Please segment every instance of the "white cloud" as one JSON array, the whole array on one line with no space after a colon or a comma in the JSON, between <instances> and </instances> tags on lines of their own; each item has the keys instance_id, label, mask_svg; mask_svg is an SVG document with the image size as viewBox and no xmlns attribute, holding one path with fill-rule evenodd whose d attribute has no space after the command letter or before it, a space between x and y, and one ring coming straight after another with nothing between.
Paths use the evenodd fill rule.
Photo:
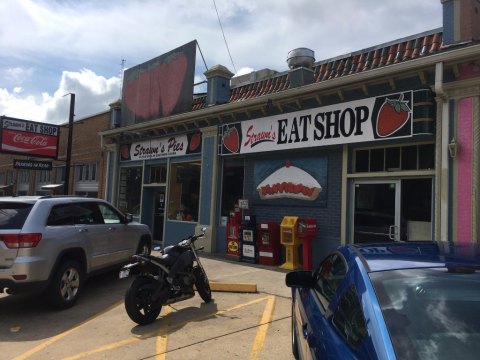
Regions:
<instances>
[{"instance_id":1,"label":"white cloud","mask_svg":"<svg viewBox=\"0 0 480 360\"><path fill-rule=\"evenodd\" d=\"M13 67L15 68L9 68L5 70L5 75L4 75L7 81L9 81L13 83L20 84L24 82L27 78L31 77L34 71L33 68L32 68Z\"/></svg>"},{"instance_id":2,"label":"white cloud","mask_svg":"<svg viewBox=\"0 0 480 360\"><path fill-rule=\"evenodd\" d=\"M120 79L117 77L107 78L97 75L88 69L84 69L79 72L75 72L63 71L58 88L53 95L45 93L38 97L31 95L22 96L21 92L10 92L6 89L0 89L0 113L4 115L35 121L45 121L51 123L63 123L68 121L70 102L70 96L64 96L70 93L75 93L75 115L77 119L91 115L98 112L104 111L109 109L109 104L120 98Z\"/></svg>"},{"instance_id":3,"label":"white cloud","mask_svg":"<svg viewBox=\"0 0 480 360\"><path fill-rule=\"evenodd\" d=\"M289 51L299 47L314 49L317 61L337 56L438 27L442 24L442 5L440 0L383 0L329 0L315 1L305 0L289 1L267 0L215 0L235 68L230 59L212 2L201 0L180 1L176 0L57 1L43 0L0 0L0 13L7 14L0 23L0 63L5 70L0 70L0 114L14 112L18 109L30 108L29 117L55 122L65 122L68 112L68 100L62 96L69 92L76 92L76 118L107 109L108 103L120 97L119 73L121 60L126 58L126 66L130 68L196 39L208 66L220 64L239 75L265 68L281 71L288 70L286 59ZM203 60L197 52L197 74L195 82L203 79ZM195 89L205 89L204 84Z\"/></svg>"}]
</instances>

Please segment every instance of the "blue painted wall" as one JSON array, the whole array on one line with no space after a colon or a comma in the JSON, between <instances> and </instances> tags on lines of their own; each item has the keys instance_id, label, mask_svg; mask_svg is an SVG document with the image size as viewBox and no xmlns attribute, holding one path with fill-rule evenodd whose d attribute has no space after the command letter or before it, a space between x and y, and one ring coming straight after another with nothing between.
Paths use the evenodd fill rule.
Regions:
<instances>
[{"instance_id":1,"label":"blue painted wall","mask_svg":"<svg viewBox=\"0 0 480 360\"><path fill-rule=\"evenodd\" d=\"M200 213L199 224L205 225L209 225L211 221L211 201L213 194L212 189L212 185L214 166L214 161L216 154L215 141L215 137L203 137L202 158L202 164L200 198L200 207L199 211Z\"/></svg>"}]
</instances>

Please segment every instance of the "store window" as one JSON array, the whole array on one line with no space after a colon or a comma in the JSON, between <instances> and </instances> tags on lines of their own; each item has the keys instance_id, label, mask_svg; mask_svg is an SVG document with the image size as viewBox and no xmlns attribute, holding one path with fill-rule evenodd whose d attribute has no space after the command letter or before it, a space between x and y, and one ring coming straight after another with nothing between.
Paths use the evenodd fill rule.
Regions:
<instances>
[{"instance_id":1,"label":"store window","mask_svg":"<svg viewBox=\"0 0 480 360\"><path fill-rule=\"evenodd\" d=\"M167 174L167 166L165 165L159 165L157 166L152 166L150 169L150 183L164 183L166 182Z\"/></svg>"},{"instance_id":2,"label":"store window","mask_svg":"<svg viewBox=\"0 0 480 360\"><path fill-rule=\"evenodd\" d=\"M129 213L136 216L140 215L141 190L142 186L142 167L126 167L120 169L119 197L119 207L121 211L125 213Z\"/></svg>"},{"instance_id":3,"label":"store window","mask_svg":"<svg viewBox=\"0 0 480 360\"><path fill-rule=\"evenodd\" d=\"M192 162L188 163L179 163L171 165L169 189L169 197L168 218L171 220L194 221L198 221L199 196L200 184L201 162Z\"/></svg>"},{"instance_id":4,"label":"store window","mask_svg":"<svg viewBox=\"0 0 480 360\"><path fill-rule=\"evenodd\" d=\"M433 143L423 144L382 148L358 149L355 152L355 172L373 172L396 171L421 170L429 170L434 169L434 158L435 148Z\"/></svg>"},{"instance_id":5,"label":"store window","mask_svg":"<svg viewBox=\"0 0 480 360\"><path fill-rule=\"evenodd\" d=\"M66 167L64 166L58 166L56 170L56 182L57 184L61 184L65 182L65 177Z\"/></svg>"},{"instance_id":6,"label":"store window","mask_svg":"<svg viewBox=\"0 0 480 360\"><path fill-rule=\"evenodd\" d=\"M222 188L221 216L225 217L238 206L238 199L243 198L244 170L244 159L228 159L224 159L223 167Z\"/></svg>"},{"instance_id":7,"label":"store window","mask_svg":"<svg viewBox=\"0 0 480 360\"><path fill-rule=\"evenodd\" d=\"M42 170L36 172L36 195L49 195L50 193L51 192L42 189L42 185L43 186L50 184L51 180L51 171L49 170Z\"/></svg>"},{"instance_id":8,"label":"store window","mask_svg":"<svg viewBox=\"0 0 480 360\"><path fill-rule=\"evenodd\" d=\"M82 181L87 182L98 181L97 176L97 163L91 163L89 164L84 164L76 166L76 181Z\"/></svg>"},{"instance_id":9,"label":"store window","mask_svg":"<svg viewBox=\"0 0 480 360\"><path fill-rule=\"evenodd\" d=\"M30 184L30 171L28 170L19 170L17 174L17 195L21 196L24 195L28 195L29 188Z\"/></svg>"}]
</instances>

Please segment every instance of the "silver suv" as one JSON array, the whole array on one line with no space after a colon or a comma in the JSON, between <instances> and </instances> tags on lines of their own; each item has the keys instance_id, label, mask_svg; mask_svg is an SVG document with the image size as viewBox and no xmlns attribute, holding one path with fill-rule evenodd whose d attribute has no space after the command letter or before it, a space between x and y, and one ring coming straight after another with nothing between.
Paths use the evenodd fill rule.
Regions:
<instances>
[{"instance_id":1,"label":"silver suv","mask_svg":"<svg viewBox=\"0 0 480 360\"><path fill-rule=\"evenodd\" d=\"M72 306L80 293L85 279L91 274L108 269L117 267L128 261L133 254L146 252L150 254L152 242L149 227L132 221L132 216L123 214L106 201L99 199L66 196L58 197L47 196L43 197L19 197L0 197L0 293L5 291L9 293L44 291L51 305L59 309L64 309Z\"/></svg>"}]
</instances>

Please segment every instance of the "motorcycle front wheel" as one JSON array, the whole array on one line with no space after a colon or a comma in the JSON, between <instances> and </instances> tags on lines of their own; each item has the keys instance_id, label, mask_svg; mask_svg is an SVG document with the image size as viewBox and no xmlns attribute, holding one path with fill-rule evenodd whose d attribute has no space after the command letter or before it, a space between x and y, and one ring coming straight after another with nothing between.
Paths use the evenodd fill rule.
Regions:
<instances>
[{"instance_id":1,"label":"motorcycle front wheel","mask_svg":"<svg viewBox=\"0 0 480 360\"><path fill-rule=\"evenodd\" d=\"M156 320L161 311L162 305L154 303L153 304L152 297L158 284L154 279L144 276L140 276L135 279L127 290L124 301L126 311L131 320L140 325L145 325L151 323Z\"/></svg>"},{"instance_id":2,"label":"motorcycle front wheel","mask_svg":"<svg viewBox=\"0 0 480 360\"><path fill-rule=\"evenodd\" d=\"M205 303L209 303L212 299L212 295L209 283L207 276L202 268L198 267L194 269L195 282L195 286L200 296Z\"/></svg>"}]
</instances>

